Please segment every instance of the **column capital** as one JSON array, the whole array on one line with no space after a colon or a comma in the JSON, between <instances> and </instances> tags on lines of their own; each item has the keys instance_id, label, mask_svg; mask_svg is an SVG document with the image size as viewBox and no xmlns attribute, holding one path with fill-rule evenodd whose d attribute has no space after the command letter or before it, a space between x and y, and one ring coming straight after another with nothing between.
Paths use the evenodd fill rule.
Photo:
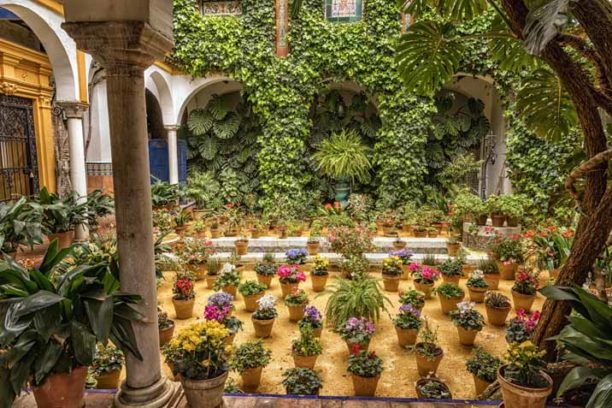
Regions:
<instances>
[{"instance_id":1,"label":"column capital","mask_svg":"<svg viewBox=\"0 0 612 408\"><path fill-rule=\"evenodd\" d=\"M62 108L67 118L72 119L82 119L83 115L89 107L89 105L85 103L74 101L58 101L56 104Z\"/></svg>"},{"instance_id":2,"label":"column capital","mask_svg":"<svg viewBox=\"0 0 612 408\"><path fill-rule=\"evenodd\" d=\"M149 66L156 60L163 59L173 46L173 40L154 29L147 23L130 21L122 22L116 21L108 22L71 22L63 23L62 27L75 41L78 48L94 56L104 67L109 75L129 75L133 73L138 74Z\"/></svg>"},{"instance_id":3,"label":"column capital","mask_svg":"<svg viewBox=\"0 0 612 408\"><path fill-rule=\"evenodd\" d=\"M164 125L165 130L170 131L175 131L175 132L179 130L180 129L180 125L176 124L177 125Z\"/></svg>"}]
</instances>

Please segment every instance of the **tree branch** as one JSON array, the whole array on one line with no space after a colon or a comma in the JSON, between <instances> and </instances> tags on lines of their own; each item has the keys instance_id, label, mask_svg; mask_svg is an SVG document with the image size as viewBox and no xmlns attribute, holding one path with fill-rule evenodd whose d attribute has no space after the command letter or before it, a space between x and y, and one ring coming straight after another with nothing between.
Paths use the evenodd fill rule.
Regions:
<instances>
[{"instance_id":1,"label":"tree branch","mask_svg":"<svg viewBox=\"0 0 612 408\"><path fill-rule=\"evenodd\" d=\"M565 187L569 192L574 199L579 200L578 193L575 187L575 184L578 179L582 177L586 174L596 170L602 163L606 163L612 159L612 149L599 153L588 160L582 163L571 171L568 177L565 182Z\"/></svg>"}]
</instances>

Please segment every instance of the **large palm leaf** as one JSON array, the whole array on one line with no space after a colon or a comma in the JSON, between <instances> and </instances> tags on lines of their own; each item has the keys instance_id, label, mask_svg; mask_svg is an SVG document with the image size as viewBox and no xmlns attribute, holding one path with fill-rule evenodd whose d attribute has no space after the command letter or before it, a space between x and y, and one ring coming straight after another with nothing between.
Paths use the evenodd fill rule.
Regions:
<instances>
[{"instance_id":1,"label":"large palm leaf","mask_svg":"<svg viewBox=\"0 0 612 408\"><path fill-rule=\"evenodd\" d=\"M469 20L481 14L487 9L488 5L487 0L398 0L398 4L405 12L415 16L421 15L427 12L431 9L435 9L440 14L455 20Z\"/></svg>"}]
</instances>

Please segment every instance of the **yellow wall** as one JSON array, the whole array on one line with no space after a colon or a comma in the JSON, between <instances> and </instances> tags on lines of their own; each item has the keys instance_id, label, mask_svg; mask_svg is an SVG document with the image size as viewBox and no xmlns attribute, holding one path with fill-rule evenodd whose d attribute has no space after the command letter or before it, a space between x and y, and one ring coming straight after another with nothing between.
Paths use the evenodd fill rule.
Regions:
<instances>
[{"instance_id":1,"label":"yellow wall","mask_svg":"<svg viewBox=\"0 0 612 408\"><path fill-rule=\"evenodd\" d=\"M56 191L56 166L54 144L54 132L52 120L52 109L51 102L53 90L49 83L49 78L52 72L50 63L46 55L7 41L0 38L0 93L26 98L33 99L35 133L40 187L46 186L50 191Z\"/></svg>"}]
</instances>

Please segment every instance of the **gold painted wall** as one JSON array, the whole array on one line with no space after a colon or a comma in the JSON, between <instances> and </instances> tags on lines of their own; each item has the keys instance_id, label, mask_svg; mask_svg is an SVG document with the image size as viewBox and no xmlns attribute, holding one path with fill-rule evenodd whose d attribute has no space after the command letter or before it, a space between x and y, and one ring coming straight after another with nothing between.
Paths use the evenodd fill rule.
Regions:
<instances>
[{"instance_id":1,"label":"gold painted wall","mask_svg":"<svg viewBox=\"0 0 612 408\"><path fill-rule=\"evenodd\" d=\"M33 99L35 133L40 187L46 186L50 191L56 191L56 167L54 143L54 131L52 121L52 109L51 102L53 90L49 83L49 78L52 72L51 66L48 57L44 54L29 49L0 38L0 93L26 98Z\"/></svg>"}]
</instances>

